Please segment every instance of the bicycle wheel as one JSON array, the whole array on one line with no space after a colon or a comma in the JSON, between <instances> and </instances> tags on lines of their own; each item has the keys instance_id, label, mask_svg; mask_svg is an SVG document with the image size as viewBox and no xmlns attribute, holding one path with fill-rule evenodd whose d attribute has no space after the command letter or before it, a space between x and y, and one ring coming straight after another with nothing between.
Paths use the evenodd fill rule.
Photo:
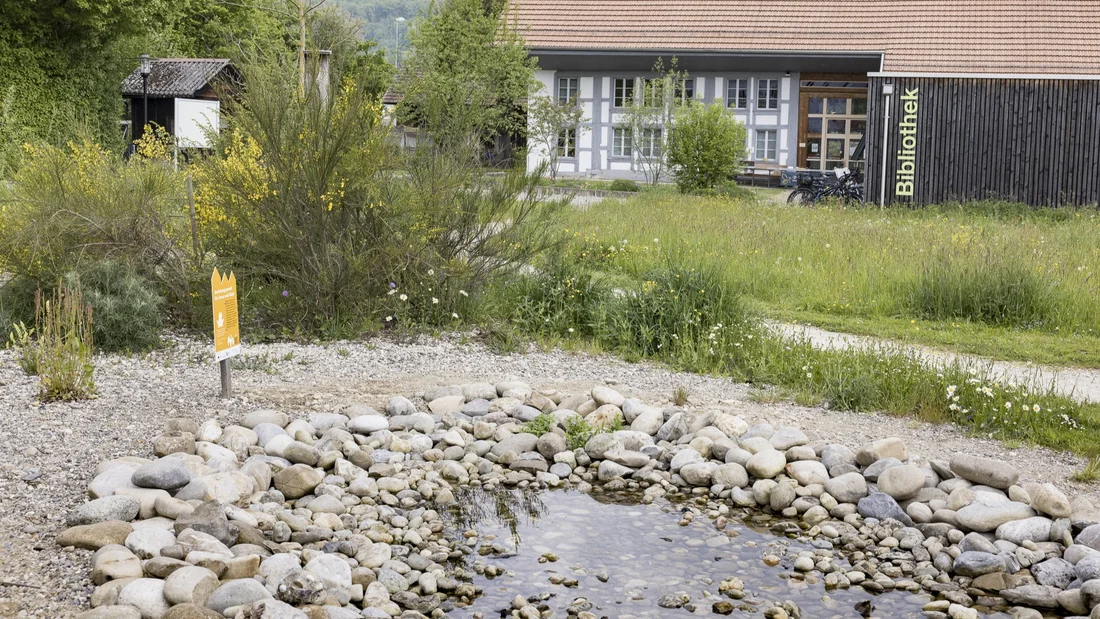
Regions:
<instances>
[{"instance_id":1,"label":"bicycle wheel","mask_svg":"<svg viewBox=\"0 0 1100 619\"><path fill-rule=\"evenodd\" d=\"M811 203L813 194L812 190L805 188L797 188L790 193L787 198L787 204L797 204L806 205Z\"/></svg>"}]
</instances>

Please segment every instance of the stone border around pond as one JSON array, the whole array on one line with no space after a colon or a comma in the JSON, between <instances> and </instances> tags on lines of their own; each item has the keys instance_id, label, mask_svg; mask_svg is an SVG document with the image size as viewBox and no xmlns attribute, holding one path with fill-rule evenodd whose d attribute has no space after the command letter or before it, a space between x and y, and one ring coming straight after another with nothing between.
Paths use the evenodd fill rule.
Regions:
<instances>
[{"instance_id":1,"label":"stone border around pond","mask_svg":"<svg viewBox=\"0 0 1100 619\"><path fill-rule=\"evenodd\" d=\"M265 408L245 415L238 426L173 418L153 443L156 460L130 456L100 463L87 489L92 500L67 516L69 527L56 536L58 545L91 550L92 581L97 585L83 619L178 619L233 616L241 619L441 617L479 595L469 570L449 563L472 552L476 531L449 531L446 516L460 487L561 487L641 490L644 503L665 496L694 495L722 531L734 509L769 511L789 519L772 532L815 540L815 547L835 550L852 564L850 569L833 562L828 553L801 552L791 565L796 574L820 574L828 588L925 591L937 598L924 607L928 618L977 618L976 605L1011 608L1015 617L1039 618L1041 609L1100 619L1100 514L1084 497L1070 501L1055 485L1019 483L1019 473L1010 463L956 453L944 460L912 458L901 439L885 438L853 449L816 440L796 428L753 425L726 410L650 406L603 385L579 396L537 390L515 381L442 387L423 393L423 407L398 395L382 411L357 403L338 413L314 413L303 419ZM580 418L593 428L629 428L594 434L581 448L569 450L564 429ZM512 612L523 619L549 615L519 597ZM541 415L550 415L554 426L540 437L523 430ZM737 599L733 578L720 584L719 592ZM573 606L578 617L597 617L582 606ZM733 605L715 605L714 612L733 612ZM777 605L772 619L788 615Z\"/></svg>"}]
</instances>

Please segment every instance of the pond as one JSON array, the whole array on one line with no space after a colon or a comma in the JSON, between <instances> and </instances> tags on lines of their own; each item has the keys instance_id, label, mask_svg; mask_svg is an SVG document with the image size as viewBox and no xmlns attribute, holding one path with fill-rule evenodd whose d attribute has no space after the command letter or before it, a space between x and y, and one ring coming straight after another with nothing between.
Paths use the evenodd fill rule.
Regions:
<instances>
[{"instance_id":1,"label":"pond","mask_svg":"<svg viewBox=\"0 0 1100 619\"><path fill-rule=\"evenodd\" d=\"M930 594L894 590L875 595L860 588L827 590L821 573L798 574L792 566L800 551L814 549L812 544L772 534L767 527L754 526L731 517L724 531L703 514L684 524L686 508L663 499L643 505L638 494L562 491L527 494L515 492L478 493L461 502L471 506L460 517L458 531L477 530L481 547L464 562L468 566L493 566L502 572L493 577L478 573L473 582L485 589L470 607L456 609L454 616L502 617L518 594L554 612L555 617L586 609L600 617L671 617L701 614L714 616L716 602L730 603L738 616L746 612L763 617L768 608L792 601L805 619L877 617L895 619L925 617L921 607L934 599ZM729 588L731 578L743 582L742 599L732 599L719 590ZM1008 614L988 611L982 617L1008 619ZM666 607L676 598L683 604L678 608ZM848 567L847 561L837 558L838 565Z\"/></svg>"}]
</instances>

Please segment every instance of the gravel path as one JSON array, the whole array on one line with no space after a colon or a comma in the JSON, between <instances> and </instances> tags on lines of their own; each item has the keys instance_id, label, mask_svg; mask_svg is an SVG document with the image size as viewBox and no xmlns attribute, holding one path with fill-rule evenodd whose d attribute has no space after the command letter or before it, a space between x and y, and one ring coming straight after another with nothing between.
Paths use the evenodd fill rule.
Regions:
<instances>
[{"instance_id":1,"label":"gravel path","mask_svg":"<svg viewBox=\"0 0 1100 619\"><path fill-rule=\"evenodd\" d=\"M143 357L104 356L97 360L96 380L100 396L84 403L39 405L35 400L37 381L22 374L10 351L0 351L0 617L67 617L76 614L91 592L87 551L64 553L53 542L68 512L86 500L86 485L100 460L135 454L151 455L151 442L169 417L187 417L199 421L214 415L231 424L256 407L275 407L291 414L337 410L355 401L380 406L393 394L412 395L430 387L480 380L522 379L533 386L578 393L604 381L651 404L666 403L678 386L687 388L691 406L732 408L750 421L799 426L812 435L854 447L876 438L896 435L906 442L912 455L945 458L958 451L1014 461L1027 481L1054 481L1071 496L1085 495L1097 502L1097 488L1069 483L1066 478L1083 463L1078 458L1041 449L1007 449L998 442L968 437L957 429L882 415L851 413L753 402L748 386L724 379L675 372L650 364L630 364L614 358L561 352L496 355L483 347L451 338L405 343L384 340L326 345L271 344L248 347L251 357L268 359L260 370L234 371L237 399L217 400L218 374L206 346L187 341Z\"/></svg>"},{"instance_id":2,"label":"gravel path","mask_svg":"<svg viewBox=\"0 0 1100 619\"><path fill-rule=\"evenodd\" d=\"M958 354L928 347L901 343L872 337L833 332L811 326L791 323L768 322L766 326L787 337L807 337L814 347L824 349L844 349L880 345L894 346L911 351L936 364L948 364L958 361L962 363L988 367L993 376L1003 381L1042 390L1052 389L1060 394L1081 402L1100 402L1100 371L1080 368L1055 367L1022 362L996 361L973 355Z\"/></svg>"}]
</instances>

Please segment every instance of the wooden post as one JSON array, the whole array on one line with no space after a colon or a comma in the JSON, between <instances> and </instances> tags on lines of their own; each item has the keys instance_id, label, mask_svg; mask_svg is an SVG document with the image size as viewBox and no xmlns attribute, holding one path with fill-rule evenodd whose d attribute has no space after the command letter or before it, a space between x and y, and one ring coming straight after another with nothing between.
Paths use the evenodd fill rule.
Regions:
<instances>
[{"instance_id":1,"label":"wooden post","mask_svg":"<svg viewBox=\"0 0 1100 619\"><path fill-rule=\"evenodd\" d=\"M221 392L220 397L224 399L232 398L232 384L230 359L226 359L219 362L221 381Z\"/></svg>"},{"instance_id":2,"label":"wooden post","mask_svg":"<svg viewBox=\"0 0 1100 619\"><path fill-rule=\"evenodd\" d=\"M199 251L199 241L197 227L196 211L192 177L188 171L185 184L189 208L194 260L196 265L201 263Z\"/></svg>"}]
</instances>

